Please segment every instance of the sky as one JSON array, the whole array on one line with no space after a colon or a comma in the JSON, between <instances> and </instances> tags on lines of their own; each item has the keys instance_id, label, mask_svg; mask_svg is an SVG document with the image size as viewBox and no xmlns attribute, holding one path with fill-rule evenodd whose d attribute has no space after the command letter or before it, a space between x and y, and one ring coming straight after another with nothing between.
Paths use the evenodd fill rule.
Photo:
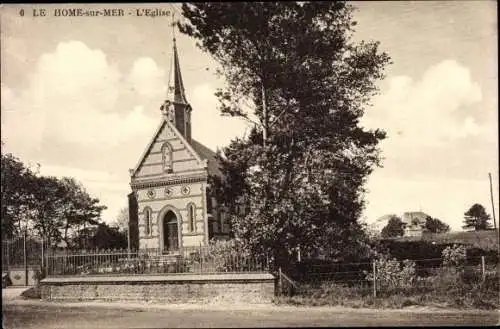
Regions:
<instances>
[{"instance_id":1,"label":"sky","mask_svg":"<svg viewBox=\"0 0 500 329\"><path fill-rule=\"evenodd\" d=\"M171 4L77 5L35 5L3 4L1 8L1 137L5 144L1 152L10 152L29 165L41 164L41 174L74 177L109 208L102 213L105 222L112 222L122 208L126 207L130 185L129 168L134 168L161 120L160 105L166 97L172 54L171 16L138 16L141 9L158 9L174 12ZM473 203L481 203L491 215L488 172L492 172L495 206L498 219L498 115L497 6L495 1L427 1L373 2L351 2L357 8L353 18L357 21L355 40L379 40L381 49L390 54L393 64L386 69L386 78L379 83L380 94L373 99L362 120L364 127L384 129L389 137L381 143L383 167L375 169L367 182L366 207L362 220L369 223L386 214L401 214L407 211L422 211L447 223L455 230L461 229L464 214ZM192 117L193 137L214 150L228 144L230 140L247 132L248 124L237 118L220 117L214 92L225 83L215 76L216 62L195 46L195 41L176 32L177 44L187 98L193 108ZM115 8L124 9L124 17L63 17L55 15L55 9L80 8L84 9ZM43 8L47 16L38 16Z\"/></svg>"}]
</instances>

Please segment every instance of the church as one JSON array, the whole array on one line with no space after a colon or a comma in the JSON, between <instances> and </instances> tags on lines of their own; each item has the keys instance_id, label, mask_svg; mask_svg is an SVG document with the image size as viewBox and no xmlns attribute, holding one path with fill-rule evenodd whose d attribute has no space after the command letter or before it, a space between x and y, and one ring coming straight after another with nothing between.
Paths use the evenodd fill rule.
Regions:
<instances>
[{"instance_id":1,"label":"church","mask_svg":"<svg viewBox=\"0 0 500 329\"><path fill-rule=\"evenodd\" d=\"M173 42L173 86L168 86L173 92L160 107L159 124L150 141L146 146L135 168L130 171L132 193L129 194L129 225L131 248L140 250L151 249L159 250L163 254L180 254L194 248L207 245L211 239L228 239L230 227L222 209L211 194L208 179L210 175L221 175L214 151L192 138L192 129L191 118L193 110L203 111L203 109L192 109L187 99L183 83L175 38Z\"/></svg>"}]
</instances>

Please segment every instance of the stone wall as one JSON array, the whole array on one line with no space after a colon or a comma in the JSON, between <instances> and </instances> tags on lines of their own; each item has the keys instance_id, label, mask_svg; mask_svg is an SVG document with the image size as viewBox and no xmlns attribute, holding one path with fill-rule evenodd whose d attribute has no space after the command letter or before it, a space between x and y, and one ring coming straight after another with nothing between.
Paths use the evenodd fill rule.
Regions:
<instances>
[{"instance_id":1,"label":"stone wall","mask_svg":"<svg viewBox=\"0 0 500 329\"><path fill-rule=\"evenodd\" d=\"M87 301L92 300L115 301L147 301L167 303L236 303L255 304L271 303L274 296L274 277L270 274L219 274L215 275L185 275L113 277L97 276L75 277L58 277L48 278L41 281L41 292L43 300L63 301Z\"/></svg>"},{"instance_id":2,"label":"stone wall","mask_svg":"<svg viewBox=\"0 0 500 329\"><path fill-rule=\"evenodd\" d=\"M23 267L11 267L7 270L9 277L12 286L26 286L26 269ZM28 269L28 286L32 286L36 285L38 278L36 273L40 273L40 266L28 266L27 271Z\"/></svg>"}]
</instances>

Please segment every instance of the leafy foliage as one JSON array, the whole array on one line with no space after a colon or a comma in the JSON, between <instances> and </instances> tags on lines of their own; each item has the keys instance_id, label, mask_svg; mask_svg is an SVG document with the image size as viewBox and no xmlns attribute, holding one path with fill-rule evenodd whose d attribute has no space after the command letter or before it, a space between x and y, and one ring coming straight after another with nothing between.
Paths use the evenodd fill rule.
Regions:
<instances>
[{"instance_id":1,"label":"leafy foliage","mask_svg":"<svg viewBox=\"0 0 500 329\"><path fill-rule=\"evenodd\" d=\"M304 284L294 297L279 297L275 302L299 305L317 306L322 305L338 305L357 308L364 307L387 309L388 308L400 309L413 305L430 306L434 307L439 306L445 307L496 310L499 306L499 276L496 270L493 275L487 275L483 282L480 272L476 272L467 274L452 267L444 267L438 269L432 276L422 280L418 284L397 289L392 289L378 285L377 298L373 297L371 286L356 284L348 285L330 281L319 284Z\"/></svg>"},{"instance_id":2,"label":"leafy foliage","mask_svg":"<svg viewBox=\"0 0 500 329\"><path fill-rule=\"evenodd\" d=\"M450 226L436 218L434 218L430 216L429 215L426 219L424 229L425 232L434 233L445 233L450 231Z\"/></svg>"},{"instance_id":3,"label":"leafy foliage","mask_svg":"<svg viewBox=\"0 0 500 329\"><path fill-rule=\"evenodd\" d=\"M82 185L73 178L64 177L58 181L62 189L62 197L60 200L61 205L59 211L60 220L64 225L64 240L68 244L72 244L68 236L68 231L73 230L74 234L78 234L78 230L84 229L87 226L94 226L99 224L101 212L107 207L99 205L99 200L90 196Z\"/></svg>"},{"instance_id":4,"label":"leafy foliage","mask_svg":"<svg viewBox=\"0 0 500 329\"><path fill-rule=\"evenodd\" d=\"M416 279L416 265L414 260L404 260L400 262L395 259L390 259L387 257L381 257L375 261L377 285L383 288L409 287L412 286ZM373 282L373 272L367 272L366 279Z\"/></svg>"},{"instance_id":5,"label":"leafy foliage","mask_svg":"<svg viewBox=\"0 0 500 329\"><path fill-rule=\"evenodd\" d=\"M467 260L467 250L465 246L459 245L455 245L455 243L453 246L449 246L442 251L443 265L446 266L464 266Z\"/></svg>"},{"instance_id":6,"label":"leafy foliage","mask_svg":"<svg viewBox=\"0 0 500 329\"><path fill-rule=\"evenodd\" d=\"M78 236L76 236L73 242L73 246L77 247L79 249L123 249L127 248L127 235L115 227L111 227L104 223L100 223L95 227L90 227L83 230L79 232Z\"/></svg>"},{"instance_id":7,"label":"leafy foliage","mask_svg":"<svg viewBox=\"0 0 500 329\"><path fill-rule=\"evenodd\" d=\"M235 237L254 253L273 252L278 263L287 263L298 248L305 254L321 248L328 251L329 258L342 258L366 250L364 231L358 220L363 207L363 186L367 176L379 162L378 142L386 136L381 130L366 130L359 125L359 119L363 114L371 96L377 91L375 82L383 77L383 70L390 58L378 50L378 42L354 43L351 38L353 32L352 7L343 2L284 2L280 3L203 3L183 4L182 9L186 21L179 26L182 32L195 38L201 48L212 55L220 64L219 74L225 78L227 86L217 92L221 113L245 118L257 123L247 137L233 140L218 156L221 163L222 178L212 178L213 191L231 215Z\"/></svg>"},{"instance_id":8,"label":"leafy foliage","mask_svg":"<svg viewBox=\"0 0 500 329\"><path fill-rule=\"evenodd\" d=\"M382 238L389 238L403 236L404 234L405 223L402 221L400 217L396 216L392 216L389 220L386 226L382 229L381 234Z\"/></svg>"},{"instance_id":9,"label":"leafy foliage","mask_svg":"<svg viewBox=\"0 0 500 329\"><path fill-rule=\"evenodd\" d=\"M235 258L243 259L248 258L249 260L252 256L243 250L236 240L232 239L233 240L211 240L208 247L208 252L207 259L213 264L215 272L228 272L239 271L243 269L245 262L234 262Z\"/></svg>"},{"instance_id":10,"label":"leafy foliage","mask_svg":"<svg viewBox=\"0 0 500 329\"><path fill-rule=\"evenodd\" d=\"M2 156L1 162L2 188L2 236L10 238L21 236L25 229L44 239L49 246L54 246L63 241L70 247L77 236L84 232L86 228L96 226L100 221L101 212L107 207L99 204L99 200L91 197L82 185L72 178L59 178L40 175L25 166L19 159L9 153Z\"/></svg>"},{"instance_id":11,"label":"leafy foliage","mask_svg":"<svg viewBox=\"0 0 500 329\"><path fill-rule=\"evenodd\" d=\"M29 208L28 203L31 195L30 190L30 185L34 176L34 172L23 164L20 160L11 154L1 154L1 220L2 238L10 238L21 235L22 225L21 219L27 217Z\"/></svg>"},{"instance_id":12,"label":"leafy foliage","mask_svg":"<svg viewBox=\"0 0 500 329\"><path fill-rule=\"evenodd\" d=\"M473 229L476 231L490 229L492 224L490 222L491 218L489 214L487 214L485 209L482 205L478 204L474 204L464 215L464 221L465 225L462 227L465 229Z\"/></svg>"}]
</instances>

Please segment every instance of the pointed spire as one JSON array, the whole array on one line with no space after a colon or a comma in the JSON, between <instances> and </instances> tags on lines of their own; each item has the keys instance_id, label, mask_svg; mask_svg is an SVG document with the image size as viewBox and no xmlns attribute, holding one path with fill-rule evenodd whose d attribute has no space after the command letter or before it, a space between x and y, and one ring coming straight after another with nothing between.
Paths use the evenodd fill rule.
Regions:
<instances>
[{"instance_id":1,"label":"pointed spire","mask_svg":"<svg viewBox=\"0 0 500 329\"><path fill-rule=\"evenodd\" d=\"M175 36L173 40L174 63L174 102L178 103L187 104L188 104L187 100L186 99L184 87L183 83L180 69L180 65L178 56Z\"/></svg>"}]
</instances>

